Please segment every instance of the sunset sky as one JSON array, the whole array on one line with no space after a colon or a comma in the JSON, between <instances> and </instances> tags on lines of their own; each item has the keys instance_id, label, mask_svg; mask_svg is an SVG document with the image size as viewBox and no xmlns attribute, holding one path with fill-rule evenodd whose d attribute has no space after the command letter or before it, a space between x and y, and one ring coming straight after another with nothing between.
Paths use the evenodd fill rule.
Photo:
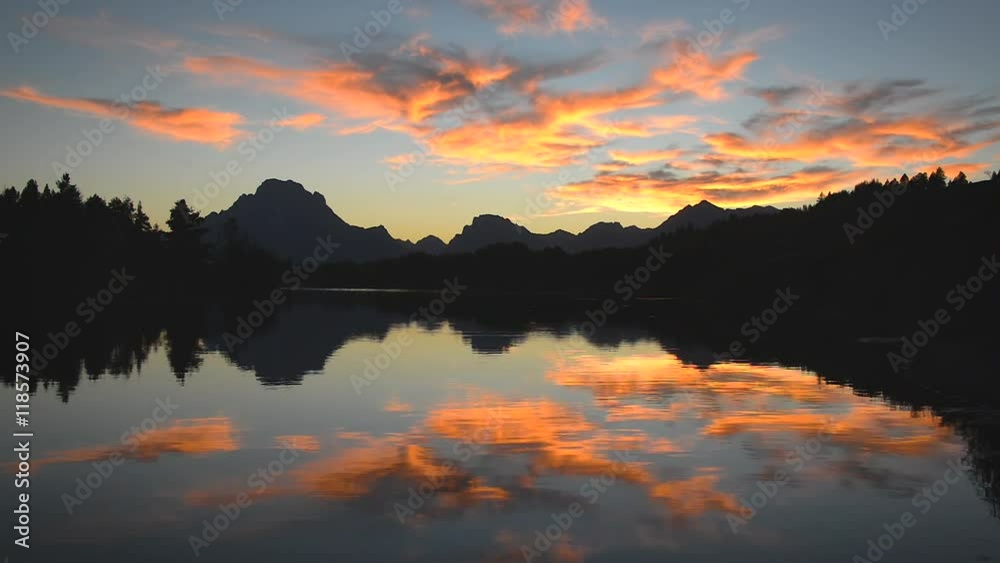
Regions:
<instances>
[{"instance_id":1,"label":"sunset sky","mask_svg":"<svg viewBox=\"0 0 1000 563\"><path fill-rule=\"evenodd\" d=\"M7 41L0 56L0 149L4 153L3 183L21 188L29 177L54 184L59 166L67 168L85 195L130 195L162 226L175 199L197 200L207 184L238 164L236 177L200 207L205 212L223 209L268 178L292 179L323 195L343 219L360 226L385 225L395 237L415 240L431 233L447 241L477 214L500 213L539 233L563 228L575 233L600 220L653 227L683 206L706 199L724 207L800 205L870 177L889 177L942 165L951 177L963 170L974 181L1000 166L1000 80L996 72L998 2L994 0L849 0L817 2L796 0L421 0L321 1L207 0L148 2L69 0L32 35L21 19L42 11L36 0L0 4L0 18ZM118 101L135 93L139 98L126 110ZM86 155L68 158L69 147L82 147ZM918 8L907 16L892 5Z\"/></svg>"}]
</instances>

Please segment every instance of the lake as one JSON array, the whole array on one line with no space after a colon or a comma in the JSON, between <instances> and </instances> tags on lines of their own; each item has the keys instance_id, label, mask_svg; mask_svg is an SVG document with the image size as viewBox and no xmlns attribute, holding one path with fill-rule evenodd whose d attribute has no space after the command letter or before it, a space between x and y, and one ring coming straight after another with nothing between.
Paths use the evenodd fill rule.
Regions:
<instances>
[{"instance_id":1,"label":"lake","mask_svg":"<svg viewBox=\"0 0 1000 563\"><path fill-rule=\"evenodd\" d=\"M814 561L991 561L1000 557L1000 523L996 508L996 421L994 408L914 380L881 381L871 370L886 367L883 352L868 354L822 342L807 354L799 347L735 361L713 359L731 338L694 342L652 330L647 315L624 315L589 335L575 318L524 313L512 323L467 307L459 313L411 320L422 295L384 305L349 295L317 295L291 300L264 325L242 336L222 312L140 329L119 328L119 336L81 341L82 351L47 374L32 398L32 560L136 561L589 561ZM945 378L972 371L965 352L933 366ZM0 391L4 405L14 403L10 383Z\"/></svg>"}]
</instances>

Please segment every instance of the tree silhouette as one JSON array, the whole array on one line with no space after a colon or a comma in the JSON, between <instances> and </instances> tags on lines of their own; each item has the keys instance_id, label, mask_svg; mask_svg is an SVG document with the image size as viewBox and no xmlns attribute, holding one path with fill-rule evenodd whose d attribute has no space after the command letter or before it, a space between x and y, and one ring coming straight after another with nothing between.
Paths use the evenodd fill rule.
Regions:
<instances>
[{"instance_id":1,"label":"tree silhouette","mask_svg":"<svg viewBox=\"0 0 1000 563\"><path fill-rule=\"evenodd\" d=\"M142 204L139 202L135 214L135 225L141 232L146 233L152 231L152 229L148 215L143 211Z\"/></svg>"},{"instance_id":2,"label":"tree silhouette","mask_svg":"<svg viewBox=\"0 0 1000 563\"><path fill-rule=\"evenodd\" d=\"M175 202L174 206L171 210L167 224L171 231L176 236L184 236L194 231L200 225L202 220L200 214L189 207L185 199L182 199Z\"/></svg>"},{"instance_id":3,"label":"tree silhouette","mask_svg":"<svg viewBox=\"0 0 1000 563\"><path fill-rule=\"evenodd\" d=\"M956 188L962 188L968 186L970 183L965 173L960 171L958 175L953 179L949 185L949 187Z\"/></svg>"},{"instance_id":4,"label":"tree silhouette","mask_svg":"<svg viewBox=\"0 0 1000 563\"><path fill-rule=\"evenodd\" d=\"M935 191L942 190L948 186L948 179L944 170L939 166L934 173L929 177L928 184L928 188Z\"/></svg>"},{"instance_id":5,"label":"tree silhouette","mask_svg":"<svg viewBox=\"0 0 1000 563\"><path fill-rule=\"evenodd\" d=\"M81 194L76 185L72 183L68 173L64 173L60 180L56 184L57 192L55 198L68 207L78 206L82 203L81 198Z\"/></svg>"},{"instance_id":6,"label":"tree silhouette","mask_svg":"<svg viewBox=\"0 0 1000 563\"><path fill-rule=\"evenodd\" d=\"M179 279L189 282L202 275L207 265L208 255L207 245L203 242L204 230L201 226L203 220L198 212L191 209L185 199L177 200L170 212L167 224L170 229L168 236L169 248L171 259L171 269Z\"/></svg>"}]
</instances>

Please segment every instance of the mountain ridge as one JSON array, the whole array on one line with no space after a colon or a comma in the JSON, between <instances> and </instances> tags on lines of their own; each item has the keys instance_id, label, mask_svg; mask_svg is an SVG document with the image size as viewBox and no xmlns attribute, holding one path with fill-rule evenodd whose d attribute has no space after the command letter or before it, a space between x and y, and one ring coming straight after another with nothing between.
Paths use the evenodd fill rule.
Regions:
<instances>
[{"instance_id":1,"label":"mountain ridge","mask_svg":"<svg viewBox=\"0 0 1000 563\"><path fill-rule=\"evenodd\" d=\"M221 243L232 234L231 222L243 238L281 258L296 259L311 255L317 244L316 239L330 237L341 245L333 260L363 262L400 257L407 254L420 253L435 255L469 253L497 244L521 243L534 251L556 247L572 253L605 248L623 248L639 246L658 236L686 228L702 228L732 216L778 213L777 208L757 206L739 209L724 209L706 200L686 206L654 228L625 226L618 222L598 222L576 235L561 229L547 233L536 233L499 214L479 214L448 242L431 235L414 242L394 238L385 226L361 227L348 224L330 207L322 194L310 191L297 181L273 179L263 181L254 193L241 195L229 209L208 214L203 224L208 242Z\"/></svg>"}]
</instances>

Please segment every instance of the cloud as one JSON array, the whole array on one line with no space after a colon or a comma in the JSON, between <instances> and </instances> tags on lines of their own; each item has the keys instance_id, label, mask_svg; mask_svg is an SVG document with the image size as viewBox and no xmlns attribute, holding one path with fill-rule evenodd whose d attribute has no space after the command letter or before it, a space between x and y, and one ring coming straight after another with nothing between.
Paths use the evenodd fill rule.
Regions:
<instances>
[{"instance_id":1,"label":"cloud","mask_svg":"<svg viewBox=\"0 0 1000 563\"><path fill-rule=\"evenodd\" d=\"M373 53L367 57L359 57L357 64L325 61L311 67L299 68L237 56L192 57L185 59L183 66L189 73L208 77L217 83L255 87L284 95L362 123L346 129L376 125L399 128L404 125L413 128L460 105L479 88L486 87L509 76L513 71L505 61L483 62L471 60L462 53L448 53L432 49L417 41L405 45L392 54Z\"/></svg>"},{"instance_id":2,"label":"cloud","mask_svg":"<svg viewBox=\"0 0 1000 563\"><path fill-rule=\"evenodd\" d=\"M597 168L601 172L590 179L555 188L554 195L570 204L568 208L626 212L673 213L685 205L706 199L725 205L789 205L811 200L820 192L844 189L880 173L887 177L939 165L955 170L980 171L984 165L962 161L1000 142L1000 122L978 121L972 117L979 108L975 106L951 113L938 109L924 113L867 115L878 103L871 94L878 89L865 89L862 104L840 95L832 99L831 107L800 111L780 109L753 117L748 124L751 134L724 132L705 134L702 139L708 150L700 154L691 150L668 161L670 167L645 173L624 173L612 163ZM609 151L615 162L635 162L646 161L618 151ZM846 115L845 111L859 111L857 116ZM655 150L648 155L655 162Z\"/></svg>"},{"instance_id":3,"label":"cloud","mask_svg":"<svg viewBox=\"0 0 1000 563\"><path fill-rule=\"evenodd\" d=\"M471 52L459 46L437 47L427 33L416 35L387 51L376 44L349 62L314 57L301 67L235 55L186 58L182 66L190 73L220 85L252 88L284 96L320 110L297 118L304 129L325 123L323 115L335 117L337 135L361 135L383 130L408 136L421 148L382 159L390 172L419 158L447 170L449 184L469 183L505 174L585 167L593 178L557 188L562 213L604 210L668 213L705 198L732 204L796 204L814 199L818 192L845 188L865 175L891 169L897 176L905 164L966 159L995 142L1000 125L991 119L997 112L997 100L987 96L941 108L914 110L938 94L921 80L905 79L847 83L832 92L813 82L729 89L731 83L744 81L752 63L760 58L752 46L780 35L780 28L766 28L732 39L733 50L690 52L679 39L645 43L686 28L681 21L666 21L643 28L644 44L638 47L645 69L635 83L574 90L566 79L594 73L616 60L610 51L598 51L563 60L525 61L515 57ZM723 101L740 94L765 100L767 107L743 120L744 130L700 131L698 121L726 125L721 119L668 112L670 103L693 98L703 104ZM477 0L474 4L495 20L526 26L542 21L546 3L523 0L503 4ZM656 138L679 133L696 136L701 143L664 152ZM615 139L650 139L648 146L608 149ZM624 173L630 166L663 165L645 173Z\"/></svg>"},{"instance_id":4,"label":"cloud","mask_svg":"<svg viewBox=\"0 0 1000 563\"><path fill-rule=\"evenodd\" d=\"M650 138L687 129L697 117L647 112L644 119L613 117L622 112L659 108L670 102L670 93L692 93L707 99L724 98L723 83L741 78L743 69L756 55L744 52L711 57L680 59L660 67L651 67L642 81L630 86L581 91L552 87L552 80L583 75L611 62L608 53L600 51L557 61L529 62L507 56L475 54L453 45L441 49L431 44L431 37L425 33L413 36L388 52L375 46L348 62L314 58L305 66L295 66L234 55L186 58L182 66L189 72L223 86L251 87L285 96L338 116L336 132L342 135L389 131L406 134L424 148L428 160L437 165L466 169L471 178L482 178L515 170L534 171L584 164L586 155L618 138ZM480 9L492 6L514 21L527 22L538 18L539 2L519 2L503 5L481 4ZM405 154L385 162L394 168L404 163Z\"/></svg>"},{"instance_id":5,"label":"cloud","mask_svg":"<svg viewBox=\"0 0 1000 563\"><path fill-rule=\"evenodd\" d=\"M498 22L498 31L504 35L515 35L525 33L535 33L572 32L607 27L607 21L593 12L588 0L463 0L464 4L472 8L492 21Z\"/></svg>"},{"instance_id":6,"label":"cloud","mask_svg":"<svg viewBox=\"0 0 1000 563\"><path fill-rule=\"evenodd\" d=\"M216 36L234 39L259 41L266 43L286 38L282 34L266 28L254 25L226 22L226 23L206 25L201 28L205 32Z\"/></svg>"},{"instance_id":7,"label":"cloud","mask_svg":"<svg viewBox=\"0 0 1000 563\"><path fill-rule=\"evenodd\" d=\"M741 80L747 66L758 59L758 55L751 51L744 51L720 54L714 57L704 51L695 53L689 52L686 44L681 41L672 41L664 50L664 56L670 60L669 64L654 71L652 77L654 82L671 92L692 94L702 99L716 101L728 97L723 87L726 82Z\"/></svg>"},{"instance_id":8,"label":"cloud","mask_svg":"<svg viewBox=\"0 0 1000 563\"><path fill-rule=\"evenodd\" d=\"M52 32L63 39L76 43L103 49L133 50L137 49L161 56L193 50L193 44L186 39L163 31L159 29L145 26L132 21L116 20L105 12L94 17L84 18L65 15L52 19L51 28Z\"/></svg>"},{"instance_id":9,"label":"cloud","mask_svg":"<svg viewBox=\"0 0 1000 563\"><path fill-rule=\"evenodd\" d=\"M639 31L640 38L642 45L661 42L665 39L670 38L676 38L679 33L691 30L691 27L686 21L679 19L670 20L655 22L644 25Z\"/></svg>"},{"instance_id":10,"label":"cloud","mask_svg":"<svg viewBox=\"0 0 1000 563\"><path fill-rule=\"evenodd\" d=\"M188 72L227 86L250 86L274 92L331 112L352 122L338 125L339 134L362 134L381 129L405 133L430 149L430 159L439 164L497 171L519 168L535 170L578 164L589 151L605 146L611 137L649 137L692 124L697 118L684 115L657 115L645 120L611 120L608 115L616 112L661 106L663 89L650 81L632 87L587 92L549 91L547 81L589 71L603 64L599 56L587 55L559 62L525 63L510 57L476 57L459 48L439 49L428 44L428 36L419 34L389 53L371 52L351 63L325 61L301 68L235 56L191 57L183 62Z\"/></svg>"},{"instance_id":11,"label":"cloud","mask_svg":"<svg viewBox=\"0 0 1000 563\"><path fill-rule=\"evenodd\" d=\"M308 113L289 117L278 122L278 126L289 127L301 131L322 125L327 119L325 115L313 113Z\"/></svg>"},{"instance_id":12,"label":"cloud","mask_svg":"<svg viewBox=\"0 0 1000 563\"><path fill-rule=\"evenodd\" d=\"M235 113L217 111L205 108L168 108L155 102L138 102L131 106L113 100L78 98L68 98L46 95L28 85L0 91L1 96L80 114L115 120L123 120L131 126L147 133L174 141L190 142L214 145L223 149L246 133L237 127L245 122L244 117Z\"/></svg>"},{"instance_id":13,"label":"cloud","mask_svg":"<svg viewBox=\"0 0 1000 563\"><path fill-rule=\"evenodd\" d=\"M792 100L797 99L808 94L809 90L802 86L773 86L775 87L757 88L749 88L745 91L748 95L760 98L767 102L770 106L782 106Z\"/></svg>"},{"instance_id":14,"label":"cloud","mask_svg":"<svg viewBox=\"0 0 1000 563\"><path fill-rule=\"evenodd\" d=\"M671 161L680 157L685 152L677 149L665 150L635 151L632 152L615 150L608 151L609 156L614 160L627 163L631 165L641 165L650 163Z\"/></svg>"},{"instance_id":15,"label":"cloud","mask_svg":"<svg viewBox=\"0 0 1000 563\"><path fill-rule=\"evenodd\" d=\"M239 449L238 434L231 420L227 417L179 419L160 428L131 435L128 439L117 445L104 445L54 452L38 461L38 466L104 460L116 455L129 459L144 461L153 461L166 454L203 455L221 452L232 452Z\"/></svg>"},{"instance_id":16,"label":"cloud","mask_svg":"<svg viewBox=\"0 0 1000 563\"><path fill-rule=\"evenodd\" d=\"M596 165L596 176L556 188L553 193L565 203L559 212L570 213L580 209L625 212L673 213L685 205L706 199L725 205L790 205L812 200L819 192L844 189L874 175L897 176L903 172L941 165L956 170L979 171L983 166L966 160L1000 142L1000 121L981 117L992 115L996 102L992 97L926 105L935 92L919 80L893 80L866 84L853 82L831 92L814 85L792 85L747 89L745 93L768 101L768 110L753 115L743 123L746 131L711 132L700 137L705 146L668 155L650 151L631 157L625 151L608 151L612 161ZM624 164L655 163L660 156L666 167L644 173L626 173Z\"/></svg>"},{"instance_id":17,"label":"cloud","mask_svg":"<svg viewBox=\"0 0 1000 563\"><path fill-rule=\"evenodd\" d=\"M710 171L684 176L658 171L647 173L609 173L598 175L590 179L558 187L553 192L556 197L593 210L638 213L671 214L685 206L708 199L724 206L778 205L795 203L814 198L820 191L828 191L841 188L864 177L866 171L848 171L829 168L814 167L806 170L775 174L760 174L744 171L725 173Z\"/></svg>"},{"instance_id":18,"label":"cloud","mask_svg":"<svg viewBox=\"0 0 1000 563\"><path fill-rule=\"evenodd\" d=\"M860 82L851 82L844 86L844 94L835 102L846 114L855 115L881 111L890 107L897 107L905 103L921 99L936 93L934 89L928 88L923 80L910 79L902 80L881 81L871 84Z\"/></svg>"},{"instance_id":19,"label":"cloud","mask_svg":"<svg viewBox=\"0 0 1000 563\"><path fill-rule=\"evenodd\" d=\"M968 144L972 129L961 130L975 117L966 107L914 108L911 103L926 100L937 92L920 80L886 80L869 83L849 82L837 91L828 91L823 84L806 86L798 85L748 89L747 94L763 98L770 106L768 110L750 116L743 124L756 138L746 138L741 133L728 132L706 137L705 141L722 154L747 158L768 158L806 162L840 158L859 166L894 166L923 153L959 156ZM988 103L990 99L981 99L979 104Z\"/></svg>"}]
</instances>

